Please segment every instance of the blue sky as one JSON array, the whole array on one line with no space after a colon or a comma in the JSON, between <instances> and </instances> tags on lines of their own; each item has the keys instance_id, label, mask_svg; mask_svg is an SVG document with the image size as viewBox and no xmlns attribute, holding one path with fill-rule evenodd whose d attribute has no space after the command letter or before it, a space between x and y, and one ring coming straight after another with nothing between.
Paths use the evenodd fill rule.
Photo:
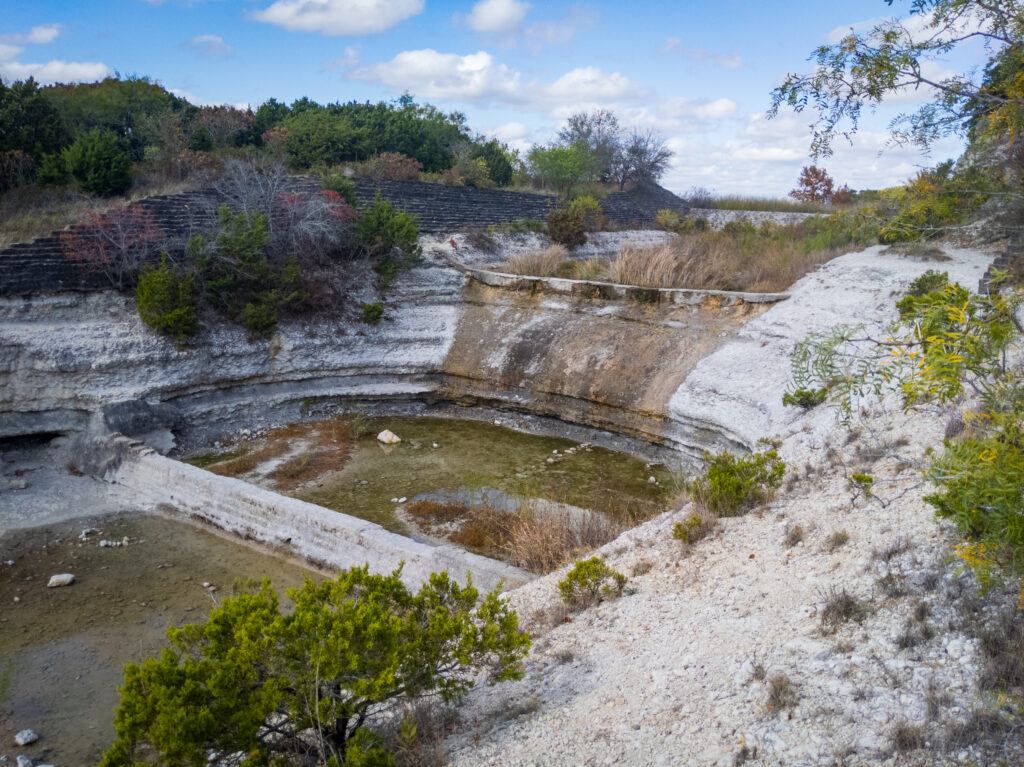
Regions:
<instances>
[{"instance_id":1,"label":"blue sky","mask_svg":"<svg viewBox=\"0 0 1024 767\"><path fill-rule=\"evenodd\" d=\"M111 73L147 75L195 103L259 104L271 97L288 102L305 95L320 102L393 99L405 91L445 109L465 112L472 128L521 148L553 138L561 121L571 112L598 107L614 108L624 125L659 130L677 154L664 185L681 192L697 185L719 193L784 195L794 184L807 159L809 115L787 115L765 122L770 91L787 72L807 70L810 50L851 26L905 12L906 1L890 7L882 0L834 2L723 0L716 2L571 2L395 0L102 0L86 2L6 0L0 31L0 76L8 81L33 75L41 82L91 81ZM907 94L898 105L868 117L853 147L838 144L835 156L823 163L838 180L858 189L900 183L916 170L960 153L954 141L936 147L930 158L909 149L885 148L887 120L900 109L912 108L922 94ZM975 49L946 64L959 69L982 65L985 56Z\"/></svg>"}]
</instances>

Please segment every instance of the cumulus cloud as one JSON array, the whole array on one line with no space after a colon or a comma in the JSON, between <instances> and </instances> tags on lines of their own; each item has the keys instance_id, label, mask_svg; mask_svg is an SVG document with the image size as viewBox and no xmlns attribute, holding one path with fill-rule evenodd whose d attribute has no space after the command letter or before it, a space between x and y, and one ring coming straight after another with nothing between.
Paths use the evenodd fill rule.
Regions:
<instances>
[{"instance_id":1,"label":"cumulus cloud","mask_svg":"<svg viewBox=\"0 0 1024 767\"><path fill-rule=\"evenodd\" d=\"M52 42L60 35L62 28L60 24L49 24L34 27L26 33L3 35L0 39L0 76L8 80L24 80L31 77L41 84L84 82L90 82L102 79L112 74L112 70L101 62L70 62L62 60L53 60L43 63L23 63L16 60L28 45L46 44Z\"/></svg>"},{"instance_id":2,"label":"cumulus cloud","mask_svg":"<svg viewBox=\"0 0 1024 767\"><path fill-rule=\"evenodd\" d=\"M477 32L507 35L516 33L521 29L526 14L531 7L530 3L519 0L480 0L466 17L466 21L470 28Z\"/></svg>"},{"instance_id":3,"label":"cumulus cloud","mask_svg":"<svg viewBox=\"0 0 1024 767\"><path fill-rule=\"evenodd\" d=\"M355 70L348 75L351 79L381 83L395 92L409 91L427 99L443 99L559 113L567 109L574 110L617 102L642 100L650 93L638 87L618 72L606 73L595 67L579 67L564 74L552 82L524 81L520 72L496 61L490 54L484 51L466 55L441 53L432 49L401 52L389 61Z\"/></svg>"},{"instance_id":4,"label":"cumulus cloud","mask_svg":"<svg viewBox=\"0 0 1024 767\"><path fill-rule=\"evenodd\" d=\"M688 59L698 64L709 63L727 70L734 70L740 68L743 63L742 57L735 53L717 53L701 48L686 48L679 37L672 36L666 39L664 44L658 48L658 56L665 58L675 57Z\"/></svg>"},{"instance_id":5,"label":"cumulus cloud","mask_svg":"<svg viewBox=\"0 0 1024 767\"><path fill-rule=\"evenodd\" d=\"M60 60L52 60L45 63L22 63L11 61L0 63L0 73L6 80L24 80L31 76L41 84L84 82L94 82L113 74L108 66L100 62L71 62Z\"/></svg>"},{"instance_id":6,"label":"cumulus cloud","mask_svg":"<svg viewBox=\"0 0 1024 767\"><path fill-rule=\"evenodd\" d=\"M233 47L226 43L221 36L207 34L192 37L182 45L191 50L198 55L202 57L225 56L230 56L234 51Z\"/></svg>"},{"instance_id":7,"label":"cumulus cloud","mask_svg":"<svg viewBox=\"0 0 1024 767\"><path fill-rule=\"evenodd\" d=\"M319 32L329 36L360 36L383 32L410 17L420 14L424 8L424 0L278 0L266 8L252 13L254 19L295 31Z\"/></svg>"}]
</instances>

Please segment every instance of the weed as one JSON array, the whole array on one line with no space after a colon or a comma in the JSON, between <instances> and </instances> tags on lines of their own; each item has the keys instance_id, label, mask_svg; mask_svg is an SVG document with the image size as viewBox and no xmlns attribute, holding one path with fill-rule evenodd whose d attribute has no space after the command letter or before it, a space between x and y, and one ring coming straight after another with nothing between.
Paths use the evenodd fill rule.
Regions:
<instances>
[{"instance_id":1,"label":"weed","mask_svg":"<svg viewBox=\"0 0 1024 767\"><path fill-rule=\"evenodd\" d=\"M869 611L869 607L852 596L845 588L841 589L833 587L822 593L823 607L820 614L821 627L826 631L833 632L842 624L849 620L862 621Z\"/></svg>"},{"instance_id":2,"label":"weed","mask_svg":"<svg viewBox=\"0 0 1024 767\"><path fill-rule=\"evenodd\" d=\"M762 681L766 679L767 674L767 670L764 664L755 658L752 660L752 667L751 676L754 681Z\"/></svg>"},{"instance_id":3,"label":"weed","mask_svg":"<svg viewBox=\"0 0 1024 767\"><path fill-rule=\"evenodd\" d=\"M626 576L614 570L598 557L593 557L587 560L578 560L563 580L559 582L558 587L562 599L565 604L579 608L584 608L605 598L615 598L620 597L627 581Z\"/></svg>"},{"instance_id":4,"label":"weed","mask_svg":"<svg viewBox=\"0 0 1024 767\"><path fill-rule=\"evenodd\" d=\"M928 682L924 696L927 709L927 715L930 720L936 719L943 708L953 701L953 697L949 692L939 687L933 675Z\"/></svg>"},{"instance_id":5,"label":"weed","mask_svg":"<svg viewBox=\"0 0 1024 767\"><path fill-rule=\"evenodd\" d=\"M918 622L924 622L931 614L931 607L927 601L919 600L915 605L913 609L913 619Z\"/></svg>"},{"instance_id":6,"label":"weed","mask_svg":"<svg viewBox=\"0 0 1024 767\"><path fill-rule=\"evenodd\" d=\"M786 675L780 672L771 676L768 680L768 691L766 705L770 710L777 711L795 707L798 702L798 696L795 687Z\"/></svg>"},{"instance_id":7,"label":"weed","mask_svg":"<svg viewBox=\"0 0 1024 767\"><path fill-rule=\"evenodd\" d=\"M890 741L893 748L898 752L905 752L919 749L924 746L924 730L922 726L916 725L912 725L902 720L895 723L890 734Z\"/></svg>"},{"instance_id":8,"label":"weed","mask_svg":"<svg viewBox=\"0 0 1024 767\"><path fill-rule=\"evenodd\" d=\"M794 547L804 540L804 531L802 525L794 525L788 529L784 538L784 546L790 548Z\"/></svg>"},{"instance_id":9,"label":"weed","mask_svg":"<svg viewBox=\"0 0 1024 767\"><path fill-rule=\"evenodd\" d=\"M807 410L811 409L825 401L828 394L827 386L815 389L798 388L791 392L784 392L782 399L783 405L796 406Z\"/></svg>"},{"instance_id":10,"label":"weed","mask_svg":"<svg viewBox=\"0 0 1024 767\"><path fill-rule=\"evenodd\" d=\"M718 527L718 521L716 517L705 509L698 506L698 511L692 514L682 522L677 522L673 527L672 537L691 545L710 535Z\"/></svg>"},{"instance_id":11,"label":"weed","mask_svg":"<svg viewBox=\"0 0 1024 767\"><path fill-rule=\"evenodd\" d=\"M906 580L905 576L890 571L884 576L878 579L876 585L886 598L897 599L907 595L906 585Z\"/></svg>"},{"instance_id":12,"label":"weed","mask_svg":"<svg viewBox=\"0 0 1024 767\"><path fill-rule=\"evenodd\" d=\"M986 626L979 634L980 646L983 662L983 668L979 678L979 684L982 689L1011 690L1024 685L1024 614L1019 610L1008 608L988 621Z\"/></svg>"},{"instance_id":13,"label":"weed","mask_svg":"<svg viewBox=\"0 0 1024 767\"><path fill-rule=\"evenodd\" d=\"M574 653L568 650L562 650L555 654L554 658L560 665L564 665L574 661L575 657Z\"/></svg>"},{"instance_id":14,"label":"weed","mask_svg":"<svg viewBox=\"0 0 1024 767\"><path fill-rule=\"evenodd\" d=\"M380 302L362 303L361 312L361 321L366 324L373 325L379 324L384 314L384 307Z\"/></svg>"},{"instance_id":15,"label":"weed","mask_svg":"<svg viewBox=\"0 0 1024 767\"><path fill-rule=\"evenodd\" d=\"M652 570L653 564L647 560L641 560L634 564L631 570L631 575L635 577L646 574Z\"/></svg>"},{"instance_id":16,"label":"weed","mask_svg":"<svg viewBox=\"0 0 1024 767\"><path fill-rule=\"evenodd\" d=\"M874 549L872 556L877 560L888 562L911 547L910 541L899 535L885 547L881 549Z\"/></svg>"},{"instance_id":17,"label":"weed","mask_svg":"<svg viewBox=\"0 0 1024 767\"><path fill-rule=\"evenodd\" d=\"M827 552L831 553L842 547L850 540L850 536L846 530L843 530L834 532L825 540L824 548Z\"/></svg>"},{"instance_id":18,"label":"weed","mask_svg":"<svg viewBox=\"0 0 1024 767\"><path fill-rule=\"evenodd\" d=\"M850 476L848 481L850 486L855 492L855 499L858 495L862 495L866 499L872 499L872 490L874 479L870 474L855 473Z\"/></svg>"}]
</instances>

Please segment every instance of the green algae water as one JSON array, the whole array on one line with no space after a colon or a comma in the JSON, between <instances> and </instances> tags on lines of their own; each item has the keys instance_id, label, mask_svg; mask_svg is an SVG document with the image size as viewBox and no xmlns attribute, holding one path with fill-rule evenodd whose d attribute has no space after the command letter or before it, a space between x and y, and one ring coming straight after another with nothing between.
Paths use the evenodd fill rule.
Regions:
<instances>
[{"instance_id":1,"label":"green algae water","mask_svg":"<svg viewBox=\"0 0 1024 767\"><path fill-rule=\"evenodd\" d=\"M510 506L520 501L543 501L593 510L625 521L642 520L667 508L674 485L672 473L662 464L651 465L633 456L562 438L533 435L477 420L407 416L360 419L347 454L297 487L284 487L274 478L284 461L308 454L315 448L299 429L271 450L265 442L248 442L249 455L259 455L259 462L246 461L246 449L235 448L220 455L194 457L189 462L214 470L232 464L242 471L227 473L343 513L369 520L401 534L412 533L396 513L402 498L407 502L426 499ZM386 428L402 439L397 445L383 445L375 437Z\"/></svg>"}]
</instances>

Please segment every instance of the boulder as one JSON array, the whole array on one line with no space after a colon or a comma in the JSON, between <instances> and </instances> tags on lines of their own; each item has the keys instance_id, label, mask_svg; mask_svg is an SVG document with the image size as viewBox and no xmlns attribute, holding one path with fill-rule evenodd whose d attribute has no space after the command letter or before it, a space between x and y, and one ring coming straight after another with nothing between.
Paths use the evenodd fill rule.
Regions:
<instances>
[{"instance_id":1,"label":"boulder","mask_svg":"<svg viewBox=\"0 0 1024 767\"><path fill-rule=\"evenodd\" d=\"M67 586L73 584L75 579L74 575L69 573L64 573L62 574L58 574L52 575L47 584L47 587L51 588Z\"/></svg>"},{"instance_id":2,"label":"boulder","mask_svg":"<svg viewBox=\"0 0 1024 767\"><path fill-rule=\"evenodd\" d=\"M401 442L401 438L389 430L385 429L377 435L377 440L384 444L396 444Z\"/></svg>"}]
</instances>

